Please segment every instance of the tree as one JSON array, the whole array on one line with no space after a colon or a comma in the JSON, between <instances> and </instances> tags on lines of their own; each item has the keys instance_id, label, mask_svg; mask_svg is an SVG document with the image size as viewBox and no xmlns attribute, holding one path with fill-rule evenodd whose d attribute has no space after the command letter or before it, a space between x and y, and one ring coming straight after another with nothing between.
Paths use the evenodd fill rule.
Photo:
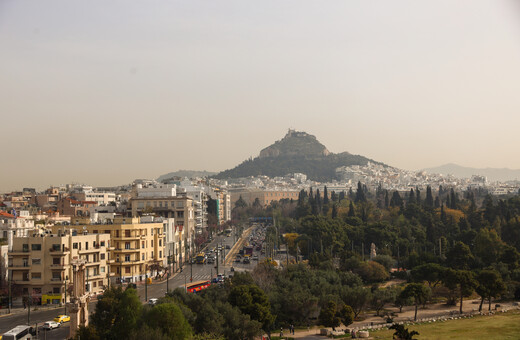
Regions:
<instances>
[{"instance_id":1,"label":"tree","mask_svg":"<svg viewBox=\"0 0 520 340\"><path fill-rule=\"evenodd\" d=\"M392 197L390 201L390 206L393 207L402 207L403 205L403 201L398 191L394 191Z\"/></svg>"},{"instance_id":2,"label":"tree","mask_svg":"<svg viewBox=\"0 0 520 340\"><path fill-rule=\"evenodd\" d=\"M409 332L409 331L404 325L398 324L394 324L388 329L394 329L395 331L393 337L393 339L398 340L414 340L413 337L420 334L416 331L413 331Z\"/></svg>"},{"instance_id":3,"label":"tree","mask_svg":"<svg viewBox=\"0 0 520 340\"><path fill-rule=\"evenodd\" d=\"M479 308L481 312L483 303L485 298L488 298L489 306L488 310L491 310L491 299L495 298L505 292L506 287L500 275L496 270L491 269L482 270L478 275L477 280L478 284L475 290L481 297L481 302Z\"/></svg>"},{"instance_id":4,"label":"tree","mask_svg":"<svg viewBox=\"0 0 520 340\"><path fill-rule=\"evenodd\" d=\"M352 308L348 305L343 305L343 306L339 312L339 315L341 322L344 326L348 326L353 323L354 319L354 313Z\"/></svg>"},{"instance_id":5,"label":"tree","mask_svg":"<svg viewBox=\"0 0 520 340\"><path fill-rule=\"evenodd\" d=\"M341 295L343 302L351 307L354 313L354 317L357 318L362 311L366 305L370 298L370 290L359 286L351 288L346 287L342 290Z\"/></svg>"},{"instance_id":6,"label":"tree","mask_svg":"<svg viewBox=\"0 0 520 340\"><path fill-rule=\"evenodd\" d=\"M376 316L380 316L380 312L384 307L387 304L394 302L396 297L395 292L395 290L391 289L376 289L376 290L372 292L371 300L371 304L372 308L374 308L376 312Z\"/></svg>"},{"instance_id":7,"label":"tree","mask_svg":"<svg viewBox=\"0 0 520 340\"><path fill-rule=\"evenodd\" d=\"M115 339L128 338L137 328L139 319L141 315L142 305L136 290L132 288L128 288L124 291L119 287L110 287L104 294L102 299L97 301L95 312L92 316L92 324L95 328L100 338L105 339Z\"/></svg>"},{"instance_id":8,"label":"tree","mask_svg":"<svg viewBox=\"0 0 520 340\"><path fill-rule=\"evenodd\" d=\"M168 303L162 303L155 306L145 313L144 320L146 325L152 329L160 329L164 335L165 335L170 339L178 340L187 339L192 336L192 329L179 308L175 303L170 302Z\"/></svg>"},{"instance_id":9,"label":"tree","mask_svg":"<svg viewBox=\"0 0 520 340\"><path fill-rule=\"evenodd\" d=\"M264 292L256 285L250 284L252 285L244 285L234 286L231 290L229 296L229 301L233 306L237 306L243 313L250 315L252 320L256 320L262 323L262 327L265 331L269 331L271 325L274 321L275 317L271 313L271 307L268 299Z\"/></svg>"},{"instance_id":10,"label":"tree","mask_svg":"<svg viewBox=\"0 0 520 340\"><path fill-rule=\"evenodd\" d=\"M444 274L445 268L437 263L429 263L420 265L413 268L411 273L413 281L420 282L427 281L430 288L437 286L442 280Z\"/></svg>"},{"instance_id":11,"label":"tree","mask_svg":"<svg viewBox=\"0 0 520 340\"><path fill-rule=\"evenodd\" d=\"M460 299L460 307L459 311L461 315L463 312L463 298L471 295L476 287L477 283L472 272L465 270L460 270L446 269L443 281L447 288L453 291L457 292Z\"/></svg>"},{"instance_id":12,"label":"tree","mask_svg":"<svg viewBox=\"0 0 520 340\"><path fill-rule=\"evenodd\" d=\"M340 317L336 314L338 314L336 303L333 301L329 301L325 307L321 309L318 319L320 324L326 327L332 327L334 328L339 326L340 324Z\"/></svg>"},{"instance_id":13,"label":"tree","mask_svg":"<svg viewBox=\"0 0 520 340\"><path fill-rule=\"evenodd\" d=\"M239 198L235 203L235 208L243 208L247 207L247 203L245 201L242 197L241 194Z\"/></svg>"},{"instance_id":14,"label":"tree","mask_svg":"<svg viewBox=\"0 0 520 340\"><path fill-rule=\"evenodd\" d=\"M430 289L425 286L421 283L409 283L401 293L401 299L413 298L415 307L415 311L414 320L417 320L417 315L418 305L426 302L429 297L431 292Z\"/></svg>"},{"instance_id":15,"label":"tree","mask_svg":"<svg viewBox=\"0 0 520 340\"><path fill-rule=\"evenodd\" d=\"M355 201L356 203L361 202L365 202L366 200L365 192L364 191L362 185L360 181L358 181L358 185L356 193Z\"/></svg>"},{"instance_id":16,"label":"tree","mask_svg":"<svg viewBox=\"0 0 520 340\"><path fill-rule=\"evenodd\" d=\"M352 201L350 201L348 213L348 217L355 217L355 211L354 206Z\"/></svg>"},{"instance_id":17,"label":"tree","mask_svg":"<svg viewBox=\"0 0 520 340\"><path fill-rule=\"evenodd\" d=\"M463 270L469 269L471 263L473 262L474 258L468 246L462 242L458 241L448 252L447 257L449 265L453 268L458 269L465 269Z\"/></svg>"},{"instance_id":18,"label":"tree","mask_svg":"<svg viewBox=\"0 0 520 340\"><path fill-rule=\"evenodd\" d=\"M424 202L427 207L432 208L433 208L434 204L434 201L432 193L431 186L428 185L427 188L426 197L425 202Z\"/></svg>"},{"instance_id":19,"label":"tree","mask_svg":"<svg viewBox=\"0 0 520 340\"><path fill-rule=\"evenodd\" d=\"M360 266L355 272L361 276L364 281L369 283L380 282L386 280L389 276L388 272L383 265L374 261L369 261L367 262L363 262Z\"/></svg>"}]
</instances>

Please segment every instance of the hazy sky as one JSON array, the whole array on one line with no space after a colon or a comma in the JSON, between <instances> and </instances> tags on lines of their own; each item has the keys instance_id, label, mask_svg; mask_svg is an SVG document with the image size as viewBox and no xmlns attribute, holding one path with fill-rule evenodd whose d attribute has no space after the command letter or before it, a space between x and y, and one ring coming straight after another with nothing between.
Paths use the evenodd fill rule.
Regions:
<instances>
[{"instance_id":1,"label":"hazy sky","mask_svg":"<svg viewBox=\"0 0 520 340\"><path fill-rule=\"evenodd\" d=\"M377 1L242 1L47 1L0 0L0 124L1 130L0 192L29 187L41 188L73 181L95 185L119 185L137 178L152 178L177 169L222 170L232 167L284 136L289 127L313 134L332 152L347 151L410 170L453 162L464 166L520 168L520 93L520 4L515 0Z\"/></svg>"}]
</instances>

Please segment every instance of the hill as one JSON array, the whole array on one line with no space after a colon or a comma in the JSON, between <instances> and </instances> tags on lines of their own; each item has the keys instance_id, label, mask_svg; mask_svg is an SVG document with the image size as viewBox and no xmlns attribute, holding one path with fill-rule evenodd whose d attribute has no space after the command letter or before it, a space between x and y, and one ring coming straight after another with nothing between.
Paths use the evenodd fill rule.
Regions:
<instances>
[{"instance_id":1,"label":"hill","mask_svg":"<svg viewBox=\"0 0 520 340\"><path fill-rule=\"evenodd\" d=\"M382 164L359 155L354 155L347 152L336 154L329 152L326 147L317 140L315 136L299 131L290 130L284 137L284 138L261 150L259 156L253 159L246 160L239 165L232 169L225 170L214 177L221 179L265 175L270 177L283 176L290 173L303 173L307 175L309 179L317 181L328 181L336 179L335 169L342 166L359 165L366 165L369 161L375 163Z\"/></svg>"},{"instance_id":2,"label":"hill","mask_svg":"<svg viewBox=\"0 0 520 340\"><path fill-rule=\"evenodd\" d=\"M469 178L474 175L486 176L489 181L501 181L520 180L520 170L516 169L498 168L477 168L465 167L455 164L450 163L438 167L423 169L424 171L432 173L436 173L446 175L452 175L456 177L463 178Z\"/></svg>"},{"instance_id":3,"label":"hill","mask_svg":"<svg viewBox=\"0 0 520 340\"><path fill-rule=\"evenodd\" d=\"M171 179L177 177L183 178L186 177L190 178L199 177L209 177L214 175L218 173L214 172L202 171L188 170L179 170L177 171L162 175L157 178L157 181L160 182L164 180Z\"/></svg>"}]
</instances>

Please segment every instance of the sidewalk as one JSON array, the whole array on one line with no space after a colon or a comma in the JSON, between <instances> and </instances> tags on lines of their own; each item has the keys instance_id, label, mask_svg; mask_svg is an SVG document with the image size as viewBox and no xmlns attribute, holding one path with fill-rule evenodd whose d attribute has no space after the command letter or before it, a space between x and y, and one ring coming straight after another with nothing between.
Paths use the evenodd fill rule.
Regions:
<instances>
[{"instance_id":1,"label":"sidewalk","mask_svg":"<svg viewBox=\"0 0 520 340\"><path fill-rule=\"evenodd\" d=\"M26 308L23 308L23 306L16 306L11 308L11 313L9 313L9 309L8 308L4 308L0 309L0 318L12 315L26 313L28 312ZM64 306L56 305L39 305L37 306L31 306L31 312L36 311L46 310L59 309L64 309Z\"/></svg>"}]
</instances>

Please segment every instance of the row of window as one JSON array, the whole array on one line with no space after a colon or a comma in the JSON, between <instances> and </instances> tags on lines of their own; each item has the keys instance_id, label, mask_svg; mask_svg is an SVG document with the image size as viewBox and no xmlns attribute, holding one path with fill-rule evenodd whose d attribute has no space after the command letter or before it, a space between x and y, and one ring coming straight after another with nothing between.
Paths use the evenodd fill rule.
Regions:
<instances>
[{"instance_id":1,"label":"row of window","mask_svg":"<svg viewBox=\"0 0 520 340\"><path fill-rule=\"evenodd\" d=\"M137 208L139 209L143 209L146 207L151 207L158 208L156 207L162 208L162 207L166 208L170 207L173 208L177 207L178 208L183 208L184 206L184 201L170 201L170 203L167 201L155 201L151 202L146 202L146 206L144 202L137 202Z\"/></svg>"}]
</instances>

